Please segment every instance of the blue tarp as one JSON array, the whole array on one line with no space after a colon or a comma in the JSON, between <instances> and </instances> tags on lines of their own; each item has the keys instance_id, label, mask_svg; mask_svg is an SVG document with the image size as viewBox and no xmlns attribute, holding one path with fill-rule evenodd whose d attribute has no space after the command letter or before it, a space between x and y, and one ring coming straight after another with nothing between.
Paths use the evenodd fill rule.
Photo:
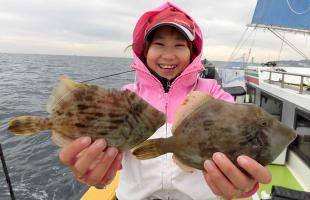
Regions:
<instances>
[{"instance_id":1,"label":"blue tarp","mask_svg":"<svg viewBox=\"0 0 310 200\"><path fill-rule=\"evenodd\" d=\"M251 24L257 24L269 26L275 26L288 28L295 29L299 29L310 30L310 0L258 0L257 3L254 15L253 16Z\"/></svg>"}]
</instances>

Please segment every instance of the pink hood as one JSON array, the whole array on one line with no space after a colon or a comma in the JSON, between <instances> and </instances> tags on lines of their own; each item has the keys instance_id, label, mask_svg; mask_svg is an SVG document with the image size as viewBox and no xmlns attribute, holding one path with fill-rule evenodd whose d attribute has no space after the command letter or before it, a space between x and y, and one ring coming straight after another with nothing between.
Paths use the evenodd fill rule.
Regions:
<instances>
[{"instance_id":1,"label":"pink hood","mask_svg":"<svg viewBox=\"0 0 310 200\"><path fill-rule=\"evenodd\" d=\"M187 13L175 5L169 2L167 2L154 9L144 13L140 18L137 23L133 32L133 44L134 62L132 66L135 70L136 69L149 73L148 69L145 67L143 63L139 58L142 53L142 47L144 39L144 35L146 27L148 23L148 19L153 16L155 15L162 10L163 10L168 7L173 7L182 12ZM195 71L195 72L202 71L203 67L201 63L201 56L203 43L202 34L201 30L197 23L191 18L194 23L195 27L195 34L196 36L194 42L196 47L198 51L198 55L196 57L192 62L183 72L183 74L184 74Z\"/></svg>"},{"instance_id":2,"label":"pink hood","mask_svg":"<svg viewBox=\"0 0 310 200\"><path fill-rule=\"evenodd\" d=\"M173 7L178 10L185 13L185 12L170 2L167 2L154 9L143 14L138 21L133 33L133 51L134 61L131 67L136 70L137 82L124 86L123 89L127 89L137 94L160 111L166 113L168 122L173 122L173 115L177 106L183 102L185 96L192 90L196 90L206 92L217 98L229 101L233 101L233 98L228 94L222 90L215 80L211 79L202 79L198 78L198 73L204 69L201 63L201 58L203 42L202 33L200 28L197 23L193 20L195 28L195 38L194 43L197 49L197 55L188 66L173 82L168 93L165 93L161 82L154 76L153 76L139 57L141 55L145 29L147 25L148 19L167 7Z\"/></svg>"}]
</instances>

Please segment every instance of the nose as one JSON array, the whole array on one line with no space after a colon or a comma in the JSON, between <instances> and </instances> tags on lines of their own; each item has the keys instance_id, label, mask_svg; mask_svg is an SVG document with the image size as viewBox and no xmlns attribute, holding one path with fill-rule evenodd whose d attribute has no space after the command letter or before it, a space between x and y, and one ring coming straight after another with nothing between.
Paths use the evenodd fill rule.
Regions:
<instances>
[{"instance_id":1,"label":"nose","mask_svg":"<svg viewBox=\"0 0 310 200\"><path fill-rule=\"evenodd\" d=\"M176 54L175 54L174 50L173 50L169 48L168 48L162 53L161 57L164 59L168 60L172 60L176 58Z\"/></svg>"}]
</instances>

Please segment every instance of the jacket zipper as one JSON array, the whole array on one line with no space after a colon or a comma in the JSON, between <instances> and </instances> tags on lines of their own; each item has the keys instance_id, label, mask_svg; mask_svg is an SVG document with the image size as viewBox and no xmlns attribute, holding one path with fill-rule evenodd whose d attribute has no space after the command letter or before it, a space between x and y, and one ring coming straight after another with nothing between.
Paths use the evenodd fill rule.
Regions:
<instances>
[{"instance_id":1,"label":"jacket zipper","mask_svg":"<svg viewBox=\"0 0 310 200\"><path fill-rule=\"evenodd\" d=\"M170 89L171 85L170 80L168 80L166 86L168 90L169 93Z\"/></svg>"}]
</instances>

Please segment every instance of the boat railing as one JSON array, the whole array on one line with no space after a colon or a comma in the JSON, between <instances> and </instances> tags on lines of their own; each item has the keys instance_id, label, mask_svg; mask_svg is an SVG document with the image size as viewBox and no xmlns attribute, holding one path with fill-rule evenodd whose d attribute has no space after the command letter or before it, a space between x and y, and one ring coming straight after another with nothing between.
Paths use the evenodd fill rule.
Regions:
<instances>
[{"instance_id":1,"label":"boat railing","mask_svg":"<svg viewBox=\"0 0 310 200\"><path fill-rule=\"evenodd\" d=\"M268 83L271 84L273 83L272 77L272 73L278 74L282 74L282 77L280 81L281 85L281 88L284 88L284 85L288 83L285 82L285 76L288 75L300 77L300 82L299 84L295 84L299 87L299 94L303 94L304 92L304 88L305 86L310 88L310 86L305 84L304 81L305 78L310 78L310 75L305 74L293 73L279 71L269 70L261 70L261 72L269 72L269 74ZM294 83L293 85L295 85Z\"/></svg>"}]
</instances>

